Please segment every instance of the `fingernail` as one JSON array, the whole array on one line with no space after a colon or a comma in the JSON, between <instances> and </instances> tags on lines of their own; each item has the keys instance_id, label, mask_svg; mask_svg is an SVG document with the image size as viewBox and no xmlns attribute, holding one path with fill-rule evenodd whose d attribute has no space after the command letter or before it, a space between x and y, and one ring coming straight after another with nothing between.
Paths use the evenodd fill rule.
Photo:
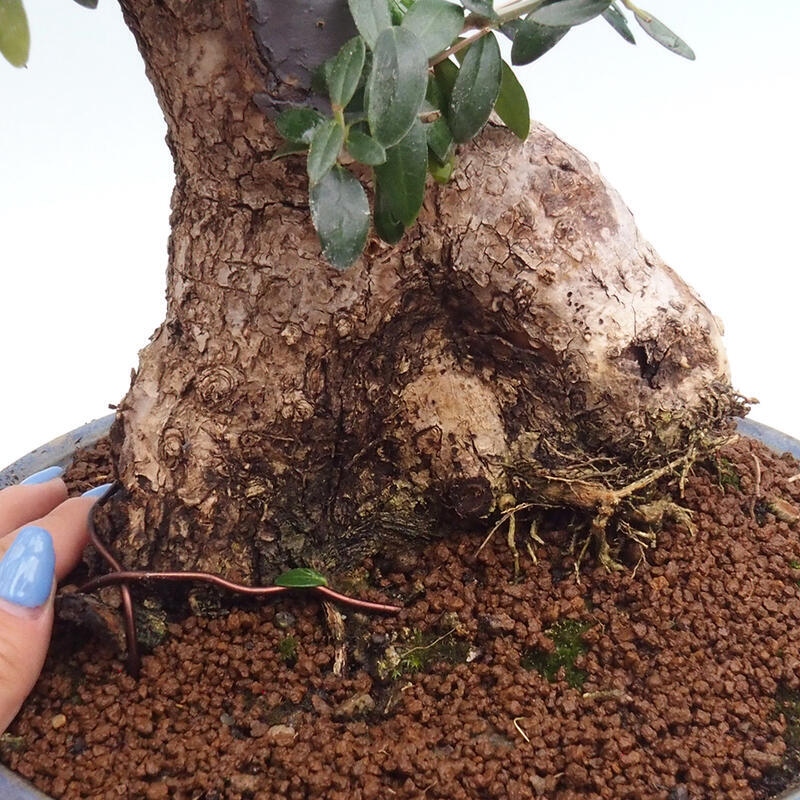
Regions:
<instances>
[{"instance_id":1,"label":"fingernail","mask_svg":"<svg viewBox=\"0 0 800 800\"><path fill-rule=\"evenodd\" d=\"M21 481L19 485L24 485L41 484L60 477L64 474L65 469L59 466L52 466L33 474Z\"/></svg>"},{"instance_id":2,"label":"fingernail","mask_svg":"<svg viewBox=\"0 0 800 800\"><path fill-rule=\"evenodd\" d=\"M34 608L42 605L48 598L51 591L55 567L55 554L52 539L48 531L38 526L30 525L21 529L0 562L0 597L14 604Z\"/></svg>"},{"instance_id":3,"label":"fingernail","mask_svg":"<svg viewBox=\"0 0 800 800\"><path fill-rule=\"evenodd\" d=\"M99 498L103 496L109 490L113 483L106 483L93 488L86 491L81 495L82 497Z\"/></svg>"}]
</instances>

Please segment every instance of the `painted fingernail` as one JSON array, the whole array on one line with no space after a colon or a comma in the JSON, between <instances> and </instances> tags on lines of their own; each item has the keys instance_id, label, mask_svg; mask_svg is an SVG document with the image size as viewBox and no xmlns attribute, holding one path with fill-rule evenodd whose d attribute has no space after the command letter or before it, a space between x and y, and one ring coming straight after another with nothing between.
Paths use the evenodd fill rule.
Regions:
<instances>
[{"instance_id":1,"label":"painted fingernail","mask_svg":"<svg viewBox=\"0 0 800 800\"><path fill-rule=\"evenodd\" d=\"M51 466L29 476L20 482L20 485L24 485L41 484L60 477L64 474L65 469L59 466Z\"/></svg>"},{"instance_id":2,"label":"painted fingernail","mask_svg":"<svg viewBox=\"0 0 800 800\"><path fill-rule=\"evenodd\" d=\"M55 554L51 536L47 530L38 526L30 525L21 529L0 562L0 597L14 604L32 608L40 606L48 599L51 591L55 567Z\"/></svg>"},{"instance_id":3,"label":"painted fingernail","mask_svg":"<svg viewBox=\"0 0 800 800\"><path fill-rule=\"evenodd\" d=\"M99 498L103 496L110 488L114 484L110 483L106 483L93 488L86 491L81 495L82 497Z\"/></svg>"}]
</instances>

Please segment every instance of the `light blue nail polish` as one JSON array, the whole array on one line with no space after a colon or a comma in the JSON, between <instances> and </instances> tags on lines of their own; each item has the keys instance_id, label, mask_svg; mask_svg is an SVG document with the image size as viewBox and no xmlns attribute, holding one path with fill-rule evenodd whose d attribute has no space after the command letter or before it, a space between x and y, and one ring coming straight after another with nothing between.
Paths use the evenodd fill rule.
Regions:
<instances>
[{"instance_id":1,"label":"light blue nail polish","mask_svg":"<svg viewBox=\"0 0 800 800\"><path fill-rule=\"evenodd\" d=\"M106 483L88 490L81 495L82 497L99 498L103 496L109 489L113 484L111 483Z\"/></svg>"},{"instance_id":2,"label":"light blue nail polish","mask_svg":"<svg viewBox=\"0 0 800 800\"><path fill-rule=\"evenodd\" d=\"M55 567L55 554L51 536L47 530L38 526L30 525L21 529L0 562L0 597L14 604L34 608L42 605L48 598L51 591Z\"/></svg>"},{"instance_id":3,"label":"light blue nail polish","mask_svg":"<svg viewBox=\"0 0 800 800\"><path fill-rule=\"evenodd\" d=\"M51 466L29 476L20 482L20 485L26 485L41 484L60 477L64 474L65 469L59 466Z\"/></svg>"}]
</instances>

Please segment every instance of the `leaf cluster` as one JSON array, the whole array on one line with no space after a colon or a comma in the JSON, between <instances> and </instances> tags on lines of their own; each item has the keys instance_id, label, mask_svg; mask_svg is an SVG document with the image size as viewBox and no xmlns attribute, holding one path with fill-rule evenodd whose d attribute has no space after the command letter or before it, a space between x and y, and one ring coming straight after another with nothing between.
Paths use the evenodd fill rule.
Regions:
<instances>
[{"instance_id":1,"label":"leaf cluster","mask_svg":"<svg viewBox=\"0 0 800 800\"><path fill-rule=\"evenodd\" d=\"M527 138L531 118L526 94L510 65L502 59L497 33L511 39L511 65L529 64L551 49L572 27L602 16L627 42L636 42L617 0L513 0L496 9L492 0L347 0L358 33L319 69L320 84L330 103L330 113L301 106L282 111L275 123L285 141L274 157L306 152L311 218L321 241L324 257L335 267L346 270L362 253L372 222L379 238L395 244L417 218L423 202L427 176L446 184L456 165L456 147L477 135L493 112L521 139ZM622 0L646 32L672 51L691 59L695 56L687 45L653 16ZM374 191L372 210L363 184L348 167L355 162L370 169Z\"/></svg>"},{"instance_id":2,"label":"leaf cluster","mask_svg":"<svg viewBox=\"0 0 800 800\"><path fill-rule=\"evenodd\" d=\"M347 0L358 33L319 69L319 83L331 106L327 112L299 106L282 112L275 122L285 141L273 157L306 153L310 212L326 259L339 270L349 267L362 253L372 222L380 239L395 244L417 218L423 202L428 173L438 182L447 183L456 167L456 146L476 136L494 112L521 139L527 138L531 118L525 91L509 65L502 59L497 33L511 39L511 66L528 65L549 51L574 27L601 16L625 41L636 43L621 7L628 9L645 32L674 53L693 60L692 49L660 21L628 0L508 0L495 8L494 0ZM30 37L23 0L0 0L0 52L13 66L24 66L28 60ZM370 169L374 191L372 210L363 184L348 167L356 162ZM80 5L94 9L98 0L75 0Z\"/></svg>"}]
</instances>

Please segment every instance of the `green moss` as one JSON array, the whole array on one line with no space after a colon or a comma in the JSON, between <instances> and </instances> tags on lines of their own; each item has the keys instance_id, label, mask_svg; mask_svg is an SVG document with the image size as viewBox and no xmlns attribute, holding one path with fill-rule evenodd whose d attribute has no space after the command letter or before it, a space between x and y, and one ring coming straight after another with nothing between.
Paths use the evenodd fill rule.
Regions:
<instances>
[{"instance_id":1,"label":"green moss","mask_svg":"<svg viewBox=\"0 0 800 800\"><path fill-rule=\"evenodd\" d=\"M439 634L413 629L403 645L394 649L394 654L386 659L382 671L387 672L393 680L401 676L423 671L434 663L443 661L452 664L465 663L470 644L452 637L455 631L451 630L444 634Z\"/></svg>"},{"instance_id":2,"label":"green moss","mask_svg":"<svg viewBox=\"0 0 800 800\"><path fill-rule=\"evenodd\" d=\"M724 489L726 486L730 486L738 492L741 487L741 482L740 477L733 464L728 458L721 458L716 461L716 465L718 476L718 480L720 487Z\"/></svg>"},{"instance_id":3,"label":"green moss","mask_svg":"<svg viewBox=\"0 0 800 800\"><path fill-rule=\"evenodd\" d=\"M544 633L553 641L553 650L549 651L541 648L534 648L523 653L521 664L526 669L534 669L549 681L554 682L557 678L559 670L563 668L566 681L571 688L581 688L586 678L586 673L575 665L579 656L586 652L587 648L582 639L583 634L592 626L587 622L567 619L558 622Z\"/></svg>"},{"instance_id":4,"label":"green moss","mask_svg":"<svg viewBox=\"0 0 800 800\"><path fill-rule=\"evenodd\" d=\"M287 635L278 643L278 653L280 658L289 666L293 665L297 661L298 647L298 643L295 637L291 635Z\"/></svg>"}]
</instances>

